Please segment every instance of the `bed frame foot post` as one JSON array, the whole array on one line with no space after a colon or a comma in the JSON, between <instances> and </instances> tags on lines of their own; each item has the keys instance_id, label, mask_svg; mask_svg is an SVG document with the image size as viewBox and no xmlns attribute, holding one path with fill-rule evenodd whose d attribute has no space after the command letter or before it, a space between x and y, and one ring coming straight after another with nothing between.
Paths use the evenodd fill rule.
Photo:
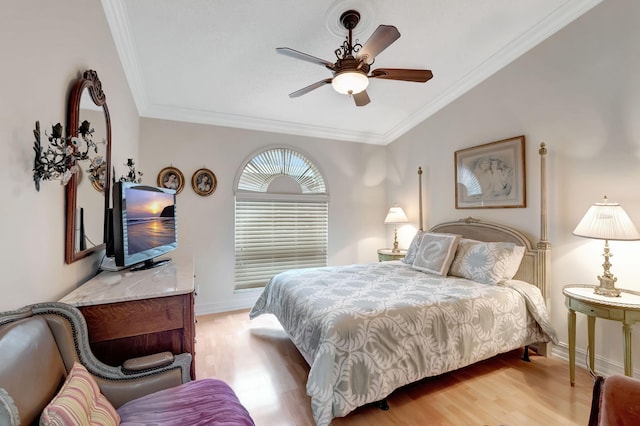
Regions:
<instances>
[{"instance_id":1,"label":"bed frame foot post","mask_svg":"<svg viewBox=\"0 0 640 426\"><path fill-rule=\"evenodd\" d=\"M522 359L523 360L526 362L530 362L529 353L529 347L528 345L524 347L524 349Z\"/></svg>"},{"instance_id":2,"label":"bed frame foot post","mask_svg":"<svg viewBox=\"0 0 640 426\"><path fill-rule=\"evenodd\" d=\"M377 402L376 401L376 406L380 409L384 411L390 410L388 409L390 408L387 400L386 398Z\"/></svg>"},{"instance_id":3,"label":"bed frame foot post","mask_svg":"<svg viewBox=\"0 0 640 426\"><path fill-rule=\"evenodd\" d=\"M551 245L547 238L547 199L546 158L548 151L544 142L540 144L539 154L540 156L540 190L541 194L540 207L540 215L541 219L540 230L540 241L537 243L538 257L537 267L536 265L538 286L540 287L546 306L550 313L550 296L548 290L550 285L549 280L550 261ZM541 342L536 344L536 351L538 355L547 357L551 355L552 344Z\"/></svg>"},{"instance_id":4,"label":"bed frame foot post","mask_svg":"<svg viewBox=\"0 0 640 426\"><path fill-rule=\"evenodd\" d=\"M423 219L422 198L422 176L423 172L421 166L418 167L419 187L419 230L422 231L424 230L423 223Z\"/></svg>"}]
</instances>

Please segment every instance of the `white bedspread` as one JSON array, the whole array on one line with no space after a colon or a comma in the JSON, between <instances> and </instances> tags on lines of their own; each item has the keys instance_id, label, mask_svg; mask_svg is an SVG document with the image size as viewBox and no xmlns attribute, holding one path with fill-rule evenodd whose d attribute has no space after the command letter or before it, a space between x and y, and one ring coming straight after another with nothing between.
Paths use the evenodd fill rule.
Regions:
<instances>
[{"instance_id":1,"label":"white bedspread","mask_svg":"<svg viewBox=\"0 0 640 426\"><path fill-rule=\"evenodd\" d=\"M307 388L316 424L320 426L328 425L334 417L344 416L359 406L384 399L395 389L426 377L442 374L529 344L555 340L555 333L549 324L544 302L538 289L529 283L513 282L497 286L475 283L465 279L451 277L443 278L414 270L402 262L394 261L333 267L293 270L282 273L271 279L250 313L251 318L267 312L275 315L310 366ZM536 310L534 316L527 309Z\"/></svg>"}]
</instances>

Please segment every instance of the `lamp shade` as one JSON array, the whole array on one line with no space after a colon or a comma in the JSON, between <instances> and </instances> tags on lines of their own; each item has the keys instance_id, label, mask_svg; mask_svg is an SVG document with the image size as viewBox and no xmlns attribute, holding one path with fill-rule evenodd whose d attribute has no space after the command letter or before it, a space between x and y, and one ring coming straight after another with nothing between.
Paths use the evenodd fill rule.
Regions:
<instances>
[{"instance_id":1,"label":"lamp shade","mask_svg":"<svg viewBox=\"0 0 640 426\"><path fill-rule=\"evenodd\" d=\"M604 240L640 240L640 234L623 208L617 203L608 203L605 196L604 203L594 203L588 210L585 215L574 230L573 234L578 236Z\"/></svg>"},{"instance_id":2,"label":"lamp shade","mask_svg":"<svg viewBox=\"0 0 640 426\"><path fill-rule=\"evenodd\" d=\"M394 224L407 223L408 219L402 208L396 205L390 208L388 213L384 221L385 224Z\"/></svg>"},{"instance_id":3,"label":"lamp shade","mask_svg":"<svg viewBox=\"0 0 640 426\"><path fill-rule=\"evenodd\" d=\"M332 80L332 86L338 93L345 94L356 94L361 92L367 88L369 83L368 78L365 73L358 71L345 71L347 72L338 73Z\"/></svg>"}]
</instances>

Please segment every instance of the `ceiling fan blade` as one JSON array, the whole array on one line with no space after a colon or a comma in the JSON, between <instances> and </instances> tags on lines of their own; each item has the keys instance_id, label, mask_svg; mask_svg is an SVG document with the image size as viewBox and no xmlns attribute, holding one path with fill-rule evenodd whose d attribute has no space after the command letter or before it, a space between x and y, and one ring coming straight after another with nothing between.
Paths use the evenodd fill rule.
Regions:
<instances>
[{"instance_id":1,"label":"ceiling fan blade","mask_svg":"<svg viewBox=\"0 0 640 426\"><path fill-rule=\"evenodd\" d=\"M334 64L325 60L321 59L293 49L284 47L279 47L281 48L276 48L277 53L278 53L294 58L300 59L309 62L324 66L332 70L334 69Z\"/></svg>"},{"instance_id":2,"label":"ceiling fan blade","mask_svg":"<svg viewBox=\"0 0 640 426\"><path fill-rule=\"evenodd\" d=\"M419 82L425 82L433 78L433 73L429 70L405 69L385 68L381 68L372 71L369 77L372 78L377 78L406 81Z\"/></svg>"},{"instance_id":3,"label":"ceiling fan blade","mask_svg":"<svg viewBox=\"0 0 640 426\"><path fill-rule=\"evenodd\" d=\"M365 89L363 91L356 94L353 94L352 96L355 102L356 106L361 107L359 106L364 106L370 103L370 99Z\"/></svg>"},{"instance_id":4,"label":"ceiling fan blade","mask_svg":"<svg viewBox=\"0 0 640 426\"><path fill-rule=\"evenodd\" d=\"M332 78L328 78L317 82L289 94L289 97L293 98L301 96L309 92L332 82Z\"/></svg>"},{"instance_id":5,"label":"ceiling fan blade","mask_svg":"<svg viewBox=\"0 0 640 426\"><path fill-rule=\"evenodd\" d=\"M399 38L400 34L396 27L388 25L380 25L378 27L359 51L356 56L359 60L360 59L366 63L371 63L374 58Z\"/></svg>"}]
</instances>

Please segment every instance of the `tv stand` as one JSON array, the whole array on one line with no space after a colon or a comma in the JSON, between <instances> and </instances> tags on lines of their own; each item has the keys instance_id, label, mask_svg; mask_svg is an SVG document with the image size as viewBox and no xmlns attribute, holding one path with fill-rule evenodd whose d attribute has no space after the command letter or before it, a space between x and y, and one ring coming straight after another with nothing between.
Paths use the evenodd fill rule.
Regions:
<instances>
[{"instance_id":1,"label":"tv stand","mask_svg":"<svg viewBox=\"0 0 640 426\"><path fill-rule=\"evenodd\" d=\"M120 366L126 359L167 351L174 354L187 353L195 354L195 327L194 304L195 291L193 258L176 256L173 261L152 269L142 270L134 273L127 269L119 271L104 271L63 297L60 301L75 306L81 311L87 322L90 347L98 359L111 366ZM191 377L195 379L195 364L192 360Z\"/></svg>"},{"instance_id":2,"label":"tv stand","mask_svg":"<svg viewBox=\"0 0 640 426\"><path fill-rule=\"evenodd\" d=\"M156 260L154 259L149 259L142 263L134 265L129 269L132 272L140 271L155 268L166 264L172 261L169 257L165 259Z\"/></svg>"}]
</instances>

